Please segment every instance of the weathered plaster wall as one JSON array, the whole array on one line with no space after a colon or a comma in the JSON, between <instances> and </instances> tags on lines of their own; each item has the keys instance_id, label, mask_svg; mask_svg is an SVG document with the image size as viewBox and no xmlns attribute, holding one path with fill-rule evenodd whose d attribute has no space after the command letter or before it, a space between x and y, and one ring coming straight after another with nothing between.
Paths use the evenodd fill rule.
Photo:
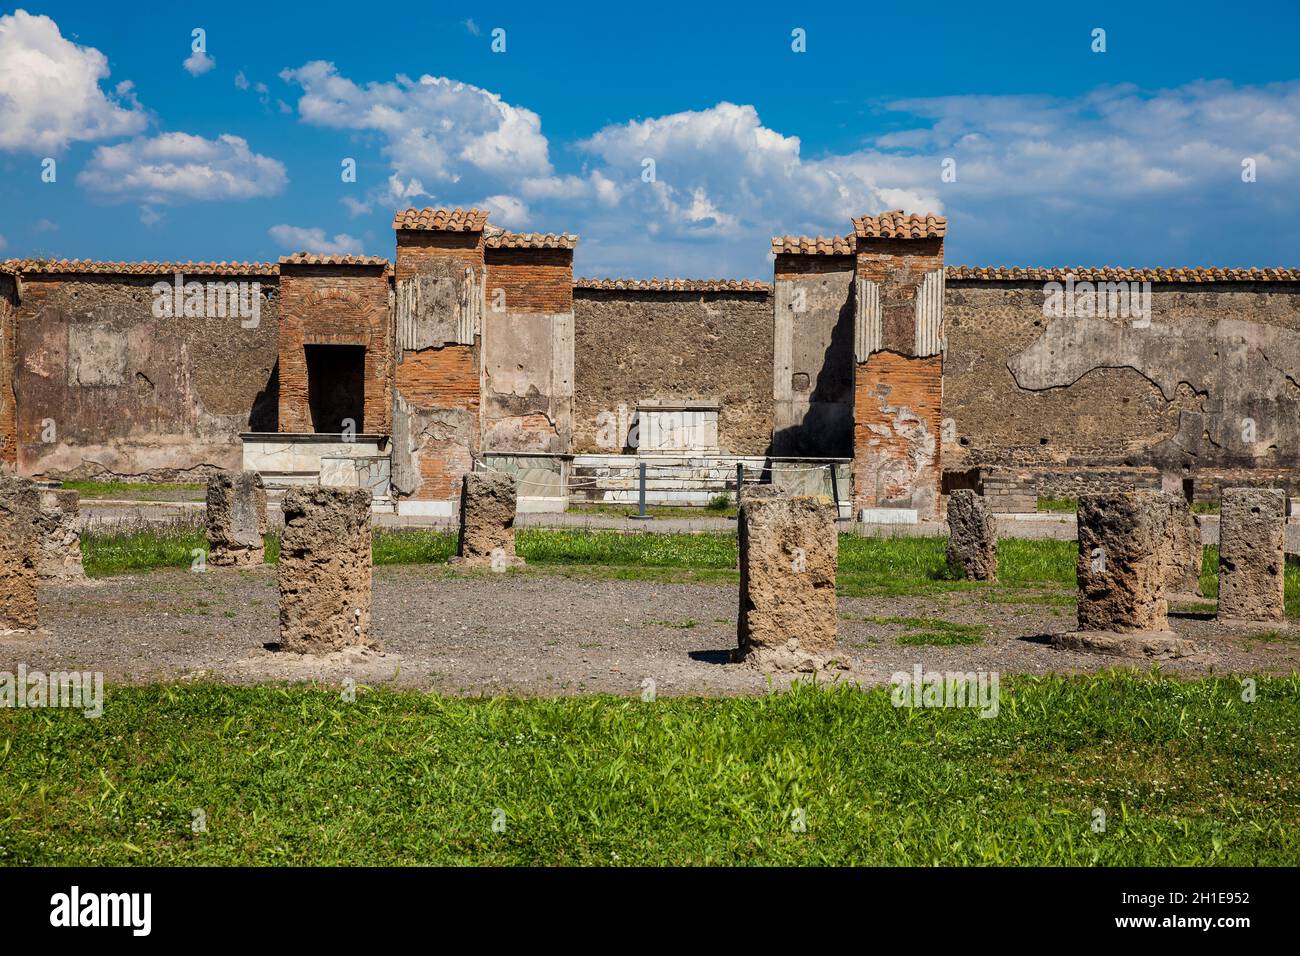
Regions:
<instances>
[{"instance_id":1,"label":"weathered plaster wall","mask_svg":"<svg viewBox=\"0 0 1300 956\"><path fill-rule=\"evenodd\" d=\"M435 287L445 285L447 295L435 294L432 287L426 288L425 308L407 324L395 317L398 329L396 353L392 483L397 494L418 501L450 502L457 498L462 477L471 470L480 445L482 291L484 276L482 231L458 232L397 230L396 300L402 297L405 283L422 278L436 279Z\"/></svg>"},{"instance_id":2,"label":"weathered plaster wall","mask_svg":"<svg viewBox=\"0 0 1300 956\"><path fill-rule=\"evenodd\" d=\"M17 294L17 278L12 274L0 273L0 474L14 473L17 463L17 415L13 379L15 348L15 328L14 319Z\"/></svg>"},{"instance_id":3,"label":"weathered plaster wall","mask_svg":"<svg viewBox=\"0 0 1300 956\"><path fill-rule=\"evenodd\" d=\"M40 477L145 476L158 479L202 474L214 468L239 469L242 460L238 432L274 426L276 402L272 372L276 361L278 320L277 281L273 276L195 276L195 281L259 281L263 291L257 328L242 328L240 318L153 317L153 285L160 276L30 276L24 278L15 323L14 389L17 395L18 464L21 474Z\"/></svg>"},{"instance_id":4,"label":"weathered plaster wall","mask_svg":"<svg viewBox=\"0 0 1300 956\"><path fill-rule=\"evenodd\" d=\"M620 404L633 415L638 402L645 399L710 400L719 401L719 446L725 454L762 455L769 451L773 426L773 311L771 294L764 292L680 292L588 289L579 287L574 290L574 451L579 453L616 452L621 448L602 447L598 440L603 424L617 415Z\"/></svg>"},{"instance_id":5,"label":"weathered plaster wall","mask_svg":"<svg viewBox=\"0 0 1300 956\"><path fill-rule=\"evenodd\" d=\"M774 396L773 454L788 456L850 457L853 449L854 301L855 261L851 255L778 255L775 263L774 346L773 392Z\"/></svg>"},{"instance_id":6,"label":"weathered plaster wall","mask_svg":"<svg viewBox=\"0 0 1300 956\"><path fill-rule=\"evenodd\" d=\"M1220 482L1238 477L1295 485L1289 470L1300 467L1300 285L1276 282L1154 283L1150 327L1138 328L1131 319L1044 318L1042 282L949 281L945 305L948 347L945 375L945 415L952 418L952 444L944 449L946 467L957 469L979 464L1014 465L1037 474L1043 492L1060 493L1089 484L1088 469L1157 468L1171 478L1194 477L1197 497L1207 497Z\"/></svg>"},{"instance_id":7,"label":"weathered plaster wall","mask_svg":"<svg viewBox=\"0 0 1300 956\"><path fill-rule=\"evenodd\" d=\"M308 400L306 345L353 345L365 347L363 420L357 423L356 431L387 435L391 431L393 339L388 280L384 266L281 265L280 274L279 401L279 432L312 432L314 428Z\"/></svg>"},{"instance_id":8,"label":"weathered plaster wall","mask_svg":"<svg viewBox=\"0 0 1300 956\"><path fill-rule=\"evenodd\" d=\"M486 251L486 307L484 315L483 424L482 446L487 451L568 453L571 447L572 433L574 327L571 249L491 249Z\"/></svg>"}]
</instances>

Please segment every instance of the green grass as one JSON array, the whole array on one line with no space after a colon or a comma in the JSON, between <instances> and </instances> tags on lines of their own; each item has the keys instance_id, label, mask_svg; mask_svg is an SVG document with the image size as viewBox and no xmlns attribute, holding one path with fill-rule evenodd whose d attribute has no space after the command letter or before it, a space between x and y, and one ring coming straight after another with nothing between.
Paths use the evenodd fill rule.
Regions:
<instances>
[{"instance_id":1,"label":"green grass","mask_svg":"<svg viewBox=\"0 0 1300 956\"><path fill-rule=\"evenodd\" d=\"M187 483L103 481L88 481L66 480L61 483L64 489L77 491L82 498L125 498L138 500L156 496L161 492L205 492L206 485L202 483Z\"/></svg>"},{"instance_id":2,"label":"green grass","mask_svg":"<svg viewBox=\"0 0 1300 956\"><path fill-rule=\"evenodd\" d=\"M110 688L103 717L93 721L67 710L0 710L0 865L775 864L1294 865L1300 857L1300 680L1259 677L1257 702L1244 704L1237 679L1177 680L1112 674L1083 678L1019 678L1003 682L1000 715L987 720L968 709L895 709L886 691L813 690L738 698L457 699L362 689L353 703L320 689L197 685ZM207 832L193 832L193 810L204 812ZM1106 814L1105 833L1091 829L1097 808ZM797 811L807 823L803 833L790 826Z\"/></svg>"},{"instance_id":3,"label":"green grass","mask_svg":"<svg viewBox=\"0 0 1300 956\"><path fill-rule=\"evenodd\" d=\"M940 618L887 616L889 617L868 617L863 620L877 624L904 627L910 629L896 638L899 644L914 646L922 645L939 646L966 645L981 643L985 629L983 625L954 622Z\"/></svg>"},{"instance_id":4,"label":"green grass","mask_svg":"<svg viewBox=\"0 0 1300 956\"><path fill-rule=\"evenodd\" d=\"M1046 496L1041 496L1037 498L1036 510L1040 512L1063 513L1075 513L1077 509L1077 498L1061 498Z\"/></svg>"}]
</instances>

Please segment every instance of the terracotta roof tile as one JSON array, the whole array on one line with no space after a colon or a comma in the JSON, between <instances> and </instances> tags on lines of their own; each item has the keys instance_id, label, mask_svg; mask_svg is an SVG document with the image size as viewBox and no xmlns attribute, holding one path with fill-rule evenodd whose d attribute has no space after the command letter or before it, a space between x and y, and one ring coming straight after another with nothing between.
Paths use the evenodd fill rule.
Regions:
<instances>
[{"instance_id":1,"label":"terracotta roof tile","mask_svg":"<svg viewBox=\"0 0 1300 956\"><path fill-rule=\"evenodd\" d=\"M376 266L387 267L391 264L387 258L377 256L327 254L314 254L304 251L280 257L278 265L320 265L337 266L341 265L354 266Z\"/></svg>"},{"instance_id":2,"label":"terracotta roof tile","mask_svg":"<svg viewBox=\"0 0 1300 956\"><path fill-rule=\"evenodd\" d=\"M893 238L904 239L943 238L946 233L947 218L928 213L907 215L901 210L894 210L874 216L865 216L852 219L857 238Z\"/></svg>"},{"instance_id":3,"label":"terracotta roof tile","mask_svg":"<svg viewBox=\"0 0 1300 956\"><path fill-rule=\"evenodd\" d=\"M427 207L423 209L410 208L396 212L393 222L393 228L397 230L424 230L462 232L483 231L487 224L488 211L476 209L437 209Z\"/></svg>"},{"instance_id":4,"label":"terracotta roof tile","mask_svg":"<svg viewBox=\"0 0 1300 956\"><path fill-rule=\"evenodd\" d=\"M948 266L944 272L947 280L1022 281L1063 281L1072 276L1077 281L1143 281L1171 283L1198 283L1220 281L1300 281L1300 268L1222 268L1204 267L1180 268L1069 267L992 267Z\"/></svg>"},{"instance_id":5,"label":"terracotta roof tile","mask_svg":"<svg viewBox=\"0 0 1300 956\"><path fill-rule=\"evenodd\" d=\"M278 275L278 263L268 262L110 262L88 260L13 259L4 262L12 271L28 274L110 274L133 275L170 275L178 272L189 275Z\"/></svg>"},{"instance_id":6,"label":"terracotta roof tile","mask_svg":"<svg viewBox=\"0 0 1300 956\"><path fill-rule=\"evenodd\" d=\"M533 233L516 233L489 227L485 241L487 248L531 249L564 249L571 250L575 248L579 237L573 234Z\"/></svg>"},{"instance_id":7,"label":"terracotta roof tile","mask_svg":"<svg viewBox=\"0 0 1300 956\"><path fill-rule=\"evenodd\" d=\"M616 291L659 292L754 292L769 293L772 289L772 284L753 280L681 279L674 278L634 279L613 278L605 279L579 278L574 280L574 287L578 289Z\"/></svg>"},{"instance_id":8,"label":"terracotta roof tile","mask_svg":"<svg viewBox=\"0 0 1300 956\"><path fill-rule=\"evenodd\" d=\"M772 250L774 254L844 255L854 254L853 236L820 237L792 236L772 237Z\"/></svg>"}]
</instances>

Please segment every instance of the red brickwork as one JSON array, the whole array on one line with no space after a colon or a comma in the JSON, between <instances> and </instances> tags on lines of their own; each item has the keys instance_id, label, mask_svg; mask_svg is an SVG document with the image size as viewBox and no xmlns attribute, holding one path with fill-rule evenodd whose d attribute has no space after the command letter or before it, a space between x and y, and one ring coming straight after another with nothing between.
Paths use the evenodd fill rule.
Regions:
<instances>
[{"instance_id":1,"label":"red brickwork","mask_svg":"<svg viewBox=\"0 0 1300 956\"><path fill-rule=\"evenodd\" d=\"M308 381L305 345L356 345L365 347L363 422L358 423L358 431L388 435L392 425L392 332L386 269L381 266L345 267L283 264L280 285L279 382L279 432L310 432L314 430L308 400Z\"/></svg>"},{"instance_id":2,"label":"red brickwork","mask_svg":"<svg viewBox=\"0 0 1300 956\"><path fill-rule=\"evenodd\" d=\"M494 310L498 302L503 301L504 309L511 312L564 313L573 311L572 249L527 249L489 248L486 253L487 280L486 295L487 310Z\"/></svg>"},{"instance_id":3,"label":"red brickwork","mask_svg":"<svg viewBox=\"0 0 1300 956\"><path fill-rule=\"evenodd\" d=\"M857 367L855 386L854 430L854 509L895 506L917 508L922 517L938 514L941 470L942 357L915 358L881 350Z\"/></svg>"},{"instance_id":4,"label":"red brickwork","mask_svg":"<svg viewBox=\"0 0 1300 956\"><path fill-rule=\"evenodd\" d=\"M906 355L914 354L915 332L915 300L917 291L924 274L943 267L943 239L858 239L857 276L879 283L882 314L882 347Z\"/></svg>"},{"instance_id":5,"label":"red brickwork","mask_svg":"<svg viewBox=\"0 0 1300 956\"><path fill-rule=\"evenodd\" d=\"M16 277L0 273L0 472L13 473L17 466L17 412L13 376L16 353L15 312L12 301L15 296Z\"/></svg>"}]
</instances>

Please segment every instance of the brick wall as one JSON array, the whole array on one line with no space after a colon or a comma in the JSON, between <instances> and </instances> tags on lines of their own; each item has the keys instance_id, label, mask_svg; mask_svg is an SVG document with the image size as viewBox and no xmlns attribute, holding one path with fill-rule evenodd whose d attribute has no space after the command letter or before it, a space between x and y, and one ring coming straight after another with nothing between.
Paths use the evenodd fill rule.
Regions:
<instances>
[{"instance_id":1,"label":"brick wall","mask_svg":"<svg viewBox=\"0 0 1300 956\"><path fill-rule=\"evenodd\" d=\"M863 508L886 507L916 508L921 518L938 515L941 466L942 360L940 356L917 358L879 350L858 366L855 387L854 512Z\"/></svg>"},{"instance_id":2,"label":"brick wall","mask_svg":"<svg viewBox=\"0 0 1300 956\"><path fill-rule=\"evenodd\" d=\"M498 300L497 289L501 290L501 302L507 311L539 313L565 313L573 311L572 250L560 249L533 249L489 248L485 253L487 276L487 310L494 311Z\"/></svg>"},{"instance_id":3,"label":"brick wall","mask_svg":"<svg viewBox=\"0 0 1300 956\"><path fill-rule=\"evenodd\" d=\"M393 341L386 269L375 266L281 265L280 290L279 387L279 432L313 432L313 423L308 401L306 345L354 345L365 347L363 420L357 424L357 431L384 435L391 432Z\"/></svg>"},{"instance_id":4,"label":"brick wall","mask_svg":"<svg viewBox=\"0 0 1300 956\"><path fill-rule=\"evenodd\" d=\"M452 502L458 497L462 476L471 471L481 442L481 334L471 344L445 343L428 348L399 350L395 372L394 445L394 486L399 496L417 502ZM449 232L429 230L397 230L396 283L421 274L451 275L447 264L472 268L481 284L485 277L483 232Z\"/></svg>"}]
</instances>

